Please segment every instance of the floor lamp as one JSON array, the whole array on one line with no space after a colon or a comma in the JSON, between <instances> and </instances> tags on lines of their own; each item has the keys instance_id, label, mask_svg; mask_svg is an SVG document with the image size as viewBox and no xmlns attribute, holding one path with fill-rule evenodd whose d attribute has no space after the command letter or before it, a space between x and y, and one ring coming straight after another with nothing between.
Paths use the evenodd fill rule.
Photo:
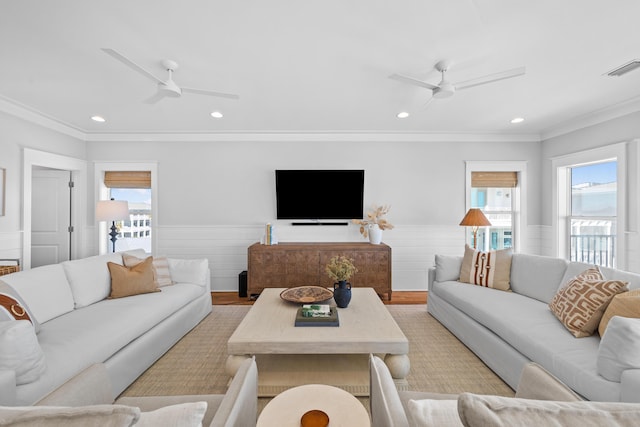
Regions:
<instances>
[{"instance_id":1,"label":"floor lamp","mask_svg":"<svg viewBox=\"0 0 640 427\"><path fill-rule=\"evenodd\" d=\"M491 226L490 222L479 208L473 208L469 209L459 225L464 226L471 226L473 231L473 246L476 250L477 242L477 232L479 227L484 226Z\"/></svg>"},{"instance_id":2,"label":"floor lamp","mask_svg":"<svg viewBox=\"0 0 640 427\"><path fill-rule=\"evenodd\" d=\"M113 247L113 251L115 254L115 246L118 232L115 223L117 221L129 219L129 209L127 201L117 201L113 199L109 200L98 201L96 208L96 221L112 221L111 230L110 234Z\"/></svg>"}]
</instances>

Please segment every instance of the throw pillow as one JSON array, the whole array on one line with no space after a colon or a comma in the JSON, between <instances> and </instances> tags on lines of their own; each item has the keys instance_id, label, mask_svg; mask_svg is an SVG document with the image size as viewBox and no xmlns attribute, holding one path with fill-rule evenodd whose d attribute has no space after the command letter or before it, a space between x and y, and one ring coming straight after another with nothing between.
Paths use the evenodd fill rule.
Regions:
<instances>
[{"instance_id":1,"label":"throw pillow","mask_svg":"<svg viewBox=\"0 0 640 427\"><path fill-rule=\"evenodd\" d=\"M141 413L140 418L134 425L138 427L172 426L189 427L195 427L202 426L202 422L207 408L207 403L203 401L201 402L195 402L179 404L163 407L153 411Z\"/></svg>"},{"instance_id":2,"label":"throw pillow","mask_svg":"<svg viewBox=\"0 0 640 427\"><path fill-rule=\"evenodd\" d=\"M91 405L93 406L73 407L39 406L17 407L0 407L0 426L40 427L44 426L51 427L84 427L89 426L112 427L120 427L131 426L139 418L140 412L138 408L119 405Z\"/></svg>"},{"instance_id":3,"label":"throw pillow","mask_svg":"<svg viewBox=\"0 0 640 427\"><path fill-rule=\"evenodd\" d=\"M608 323L613 316L618 316L632 318L640 318L640 289L635 289L630 291L621 293L615 296L607 307L600 321L598 329L600 336L603 336L607 327Z\"/></svg>"},{"instance_id":4,"label":"throw pillow","mask_svg":"<svg viewBox=\"0 0 640 427\"><path fill-rule=\"evenodd\" d=\"M458 412L463 425L467 427L555 426L570 427L601 426L637 426L640 415L640 407L633 403L603 402L590 402L586 401L574 402L545 401L463 393L458 397Z\"/></svg>"},{"instance_id":5,"label":"throw pillow","mask_svg":"<svg viewBox=\"0 0 640 427\"><path fill-rule=\"evenodd\" d=\"M466 283L502 290L509 290L510 286L510 277L512 253L511 249L483 252L474 249L466 245L460 273L460 281Z\"/></svg>"},{"instance_id":6,"label":"throw pillow","mask_svg":"<svg viewBox=\"0 0 640 427\"><path fill-rule=\"evenodd\" d=\"M152 268L153 266L154 280L157 287L167 286L173 284L169 267L168 259L165 257L153 257ZM122 256L124 265L127 267L132 267L144 261L143 259L131 254L123 253Z\"/></svg>"},{"instance_id":7,"label":"throw pillow","mask_svg":"<svg viewBox=\"0 0 640 427\"><path fill-rule=\"evenodd\" d=\"M627 290L628 283L615 280L605 280L599 269L595 267L589 269L572 279L558 291L549 304L550 310L573 335L578 338L592 335L596 330L604 312L612 298L619 293Z\"/></svg>"},{"instance_id":8,"label":"throw pillow","mask_svg":"<svg viewBox=\"0 0 640 427\"><path fill-rule=\"evenodd\" d=\"M37 339L33 325L28 320L19 320L17 321L8 321L0 322L0 371L5 370L14 371L16 378L16 385L27 384L36 381L44 372L46 368L44 356L43 352Z\"/></svg>"},{"instance_id":9,"label":"throw pillow","mask_svg":"<svg viewBox=\"0 0 640 427\"><path fill-rule=\"evenodd\" d=\"M602 338L599 346L597 358L597 366L598 374L611 381L620 382L621 378L622 372L628 369L640 369L640 360L638 356L640 353L640 319L622 317L618 316L614 316L610 321L605 334Z\"/></svg>"},{"instance_id":10,"label":"throw pillow","mask_svg":"<svg viewBox=\"0 0 640 427\"><path fill-rule=\"evenodd\" d=\"M111 274L111 292L109 298L118 298L140 294L160 291L155 284L153 278L152 261L152 257L148 257L147 259L133 267L129 268L121 265L109 262L108 267Z\"/></svg>"},{"instance_id":11,"label":"throw pillow","mask_svg":"<svg viewBox=\"0 0 640 427\"><path fill-rule=\"evenodd\" d=\"M460 273L461 268L462 258L458 256L435 255L435 268L436 270L435 277L436 282L451 281L455 281L459 279Z\"/></svg>"},{"instance_id":12,"label":"throw pillow","mask_svg":"<svg viewBox=\"0 0 640 427\"><path fill-rule=\"evenodd\" d=\"M2 281L0 281L0 321L9 320L29 320L33 325L36 333L38 333L40 329L40 325L24 301L14 289L14 288Z\"/></svg>"},{"instance_id":13,"label":"throw pillow","mask_svg":"<svg viewBox=\"0 0 640 427\"><path fill-rule=\"evenodd\" d=\"M430 399L418 400L408 400L408 408L409 418L414 426L445 426L454 427L458 426L463 427L463 425L459 418L456 400L434 400Z\"/></svg>"}]
</instances>

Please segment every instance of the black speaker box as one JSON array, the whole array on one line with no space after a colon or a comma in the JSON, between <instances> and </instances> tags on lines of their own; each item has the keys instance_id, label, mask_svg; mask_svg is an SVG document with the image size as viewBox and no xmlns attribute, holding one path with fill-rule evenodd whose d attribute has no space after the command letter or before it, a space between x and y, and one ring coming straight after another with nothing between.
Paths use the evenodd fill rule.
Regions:
<instances>
[{"instance_id":1,"label":"black speaker box","mask_svg":"<svg viewBox=\"0 0 640 427\"><path fill-rule=\"evenodd\" d=\"M247 271L242 271L239 275L239 287L238 296L241 297L247 297Z\"/></svg>"}]
</instances>

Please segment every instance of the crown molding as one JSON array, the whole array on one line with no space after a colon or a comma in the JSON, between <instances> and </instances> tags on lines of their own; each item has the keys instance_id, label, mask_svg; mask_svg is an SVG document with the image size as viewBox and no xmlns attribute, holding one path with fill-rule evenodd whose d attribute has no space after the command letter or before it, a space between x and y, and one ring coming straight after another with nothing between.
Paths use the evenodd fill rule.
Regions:
<instances>
[{"instance_id":1,"label":"crown molding","mask_svg":"<svg viewBox=\"0 0 640 427\"><path fill-rule=\"evenodd\" d=\"M518 134L435 132L373 132L369 131L355 132L334 132L320 131L318 132L231 132L209 133L113 133L87 134L85 139L89 142L225 142L361 142L369 143L374 142L529 142L540 142L540 136L536 134Z\"/></svg>"},{"instance_id":2,"label":"crown molding","mask_svg":"<svg viewBox=\"0 0 640 427\"><path fill-rule=\"evenodd\" d=\"M29 122L39 125L43 127L72 137L84 141L86 137L86 133L79 129L69 124L56 119L7 97L0 95L0 111L4 112Z\"/></svg>"},{"instance_id":3,"label":"crown molding","mask_svg":"<svg viewBox=\"0 0 640 427\"><path fill-rule=\"evenodd\" d=\"M575 118L549 128L540 133L485 133L463 132L413 132L361 131L344 132L334 131L302 132L275 132L271 131L257 132L173 132L160 133L148 132L132 132L94 133L85 131L0 94L0 111L46 128L86 142L258 142L328 142L332 141L355 142L539 142L640 111L640 97L636 97L611 107L604 108Z\"/></svg>"},{"instance_id":4,"label":"crown molding","mask_svg":"<svg viewBox=\"0 0 640 427\"><path fill-rule=\"evenodd\" d=\"M566 134L611 120L640 111L640 97L635 97L621 103L608 107L583 115L579 116L550 128L542 132L541 137L543 141Z\"/></svg>"}]
</instances>

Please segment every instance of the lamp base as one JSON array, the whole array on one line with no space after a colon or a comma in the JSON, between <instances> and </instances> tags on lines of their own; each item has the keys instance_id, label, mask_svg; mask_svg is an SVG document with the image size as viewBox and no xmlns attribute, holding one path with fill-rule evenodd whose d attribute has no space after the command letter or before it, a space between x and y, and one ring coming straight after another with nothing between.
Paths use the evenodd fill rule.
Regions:
<instances>
[{"instance_id":1,"label":"lamp base","mask_svg":"<svg viewBox=\"0 0 640 427\"><path fill-rule=\"evenodd\" d=\"M111 237L113 254L116 250L115 247L117 239L118 231L117 233L117 228L115 224L115 221L112 221L111 231L109 234Z\"/></svg>"}]
</instances>

